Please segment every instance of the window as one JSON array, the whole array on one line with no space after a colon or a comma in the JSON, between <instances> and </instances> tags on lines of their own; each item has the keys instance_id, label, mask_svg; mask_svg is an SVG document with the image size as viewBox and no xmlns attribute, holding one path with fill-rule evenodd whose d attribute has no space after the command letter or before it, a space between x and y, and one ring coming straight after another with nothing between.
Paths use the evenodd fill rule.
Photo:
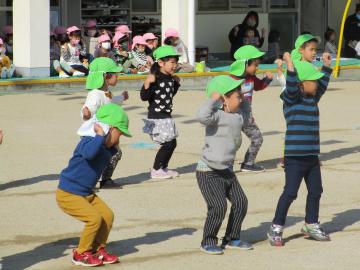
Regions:
<instances>
[{"instance_id":1,"label":"window","mask_svg":"<svg viewBox=\"0 0 360 270\"><path fill-rule=\"evenodd\" d=\"M273 9L281 9L279 8L293 9L297 7L297 1L295 0L270 0L270 8Z\"/></svg>"},{"instance_id":2,"label":"window","mask_svg":"<svg viewBox=\"0 0 360 270\"><path fill-rule=\"evenodd\" d=\"M229 0L199 0L198 3L198 10L201 11L218 11L222 10L227 11L229 10Z\"/></svg>"},{"instance_id":3,"label":"window","mask_svg":"<svg viewBox=\"0 0 360 270\"><path fill-rule=\"evenodd\" d=\"M161 2L157 0L145 0L147 1L141 0L132 0L132 11L136 13L137 12L142 12L157 13L161 6Z\"/></svg>"},{"instance_id":4,"label":"window","mask_svg":"<svg viewBox=\"0 0 360 270\"><path fill-rule=\"evenodd\" d=\"M231 0L231 8L237 8L235 9L242 8L260 8L262 5L262 0Z\"/></svg>"}]
</instances>

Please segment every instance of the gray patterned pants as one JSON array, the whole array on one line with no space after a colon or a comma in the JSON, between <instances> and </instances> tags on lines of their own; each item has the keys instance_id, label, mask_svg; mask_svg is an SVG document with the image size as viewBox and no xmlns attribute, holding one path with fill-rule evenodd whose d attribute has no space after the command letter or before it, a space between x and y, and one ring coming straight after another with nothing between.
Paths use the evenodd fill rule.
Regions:
<instances>
[{"instance_id":1,"label":"gray patterned pants","mask_svg":"<svg viewBox=\"0 0 360 270\"><path fill-rule=\"evenodd\" d=\"M102 175L102 180L100 181L105 181L110 180L116 167L118 162L120 161L122 156L122 152L120 148L119 148L117 153L114 155L112 157L107 165L104 169Z\"/></svg>"},{"instance_id":2,"label":"gray patterned pants","mask_svg":"<svg viewBox=\"0 0 360 270\"><path fill-rule=\"evenodd\" d=\"M260 130L257 125L253 119L246 121L245 120L242 130L249 139L250 139L251 143L245 155L244 159L243 164L249 165L253 165L255 162L255 160L263 142L263 138Z\"/></svg>"}]
</instances>

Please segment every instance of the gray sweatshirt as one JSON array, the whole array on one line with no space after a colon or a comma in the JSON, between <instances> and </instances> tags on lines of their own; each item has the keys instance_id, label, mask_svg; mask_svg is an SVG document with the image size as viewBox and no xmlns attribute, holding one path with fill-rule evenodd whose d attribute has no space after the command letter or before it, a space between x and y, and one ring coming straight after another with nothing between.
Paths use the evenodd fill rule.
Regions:
<instances>
[{"instance_id":1,"label":"gray sweatshirt","mask_svg":"<svg viewBox=\"0 0 360 270\"><path fill-rule=\"evenodd\" d=\"M217 170L224 170L232 167L234 162L235 156L237 151L240 147L242 141L241 138L241 131L243 123L243 117L238 113L228 113L218 109L220 105L216 101L209 99L199 108L197 115L197 120L206 127L205 140L205 144L202 155L201 160L202 161L211 168Z\"/></svg>"}]
</instances>

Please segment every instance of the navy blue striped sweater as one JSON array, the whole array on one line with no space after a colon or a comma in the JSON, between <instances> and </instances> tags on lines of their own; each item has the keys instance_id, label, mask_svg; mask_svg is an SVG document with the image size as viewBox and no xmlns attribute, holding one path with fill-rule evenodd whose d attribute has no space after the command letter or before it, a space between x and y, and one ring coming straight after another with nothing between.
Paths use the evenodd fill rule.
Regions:
<instances>
[{"instance_id":1,"label":"navy blue striped sweater","mask_svg":"<svg viewBox=\"0 0 360 270\"><path fill-rule=\"evenodd\" d=\"M299 82L296 71L295 72L287 71L286 84L286 88L281 96L283 100L283 111L287 126L285 141L285 156L312 156L320 154L319 118L319 112L318 103L325 92L327 88L332 70L331 68L323 66L321 71L325 74L322 78L318 80L318 88L315 96L308 96L304 95L299 86Z\"/></svg>"}]
</instances>

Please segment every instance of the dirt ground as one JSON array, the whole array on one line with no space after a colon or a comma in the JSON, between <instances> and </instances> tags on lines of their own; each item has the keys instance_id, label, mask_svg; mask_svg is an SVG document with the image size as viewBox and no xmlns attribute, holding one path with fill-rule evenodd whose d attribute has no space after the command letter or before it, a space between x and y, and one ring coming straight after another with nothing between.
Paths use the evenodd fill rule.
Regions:
<instances>
[{"instance_id":1,"label":"dirt ground","mask_svg":"<svg viewBox=\"0 0 360 270\"><path fill-rule=\"evenodd\" d=\"M221 256L212 256L201 253L199 249L206 212L205 204L198 188L194 171L202 149L204 129L193 119L197 109L204 99L204 93L199 91L182 91L174 98L174 114L180 134L176 151L169 166L179 169L181 177L175 180L149 180L149 173L156 151L148 136L142 132L143 119L146 115L146 103L140 102L139 92L130 92L130 100L123 106L129 113L132 138L121 138L121 147L124 155L115 172L114 179L123 185L123 189L105 189L98 193L115 212L114 226L109 238L109 250L120 256L121 264L103 267L109 269L277 269L359 269L360 219L359 151L360 119L360 82L353 81L331 83L328 91L321 101L321 154L324 192L321 202L320 217L325 229L331 233L332 242L322 243L304 239L299 232L303 223L306 194L305 184L301 187L298 198L291 207L284 235L287 244L282 248L271 248L266 239L266 232L273 217L276 204L284 183L284 172L276 165L281 155L285 128L279 87L271 87L266 91L254 93L254 111L256 120L264 135L264 143L258 158L259 163L267 168L267 172L254 174L237 172L238 178L248 197L249 203L248 213L243 226L242 238L254 244L255 249L251 251L227 251ZM13 270L28 269L65 270L78 268L70 263L70 252L77 244L83 224L64 214L56 205L55 194L60 172L66 165L78 140L76 130L81 123L80 109L87 92L68 92L64 91L0 96L0 128L4 130L5 137L0 149L0 245L1 269ZM248 145L248 140L244 137L242 146L237 155L237 161L241 162ZM223 237L226 219L218 236Z\"/></svg>"}]
</instances>

